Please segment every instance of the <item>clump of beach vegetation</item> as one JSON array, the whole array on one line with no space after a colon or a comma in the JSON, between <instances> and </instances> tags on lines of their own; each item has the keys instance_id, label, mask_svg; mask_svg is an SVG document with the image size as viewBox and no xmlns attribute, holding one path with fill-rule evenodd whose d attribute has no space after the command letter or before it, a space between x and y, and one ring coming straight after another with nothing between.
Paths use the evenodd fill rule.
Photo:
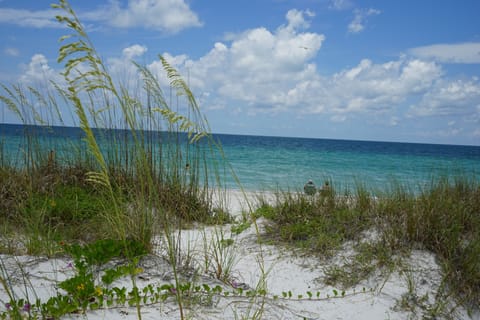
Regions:
<instances>
[{"instance_id":1,"label":"clump of beach vegetation","mask_svg":"<svg viewBox=\"0 0 480 320\"><path fill-rule=\"evenodd\" d=\"M340 267L334 265L326 270L326 282L348 287L356 284L365 279L380 267L391 270L402 263L398 256L406 256L413 249L427 250L435 254L444 272L444 295L455 295L460 303L477 309L480 298L480 209L480 185L466 176L449 180L445 178L433 180L431 185L418 191L412 191L406 187L394 183L385 191L373 193L358 185L354 194L347 191L340 195L334 188L312 195L308 195L300 192L292 193L278 192L273 203L260 198L261 205L255 212L256 217L265 217L269 221L264 238L279 240L285 244L307 249L311 253L327 259L346 242L354 243L357 252L353 260ZM365 239L373 236L373 240L366 243Z\"/></svg>"}]
</instances>

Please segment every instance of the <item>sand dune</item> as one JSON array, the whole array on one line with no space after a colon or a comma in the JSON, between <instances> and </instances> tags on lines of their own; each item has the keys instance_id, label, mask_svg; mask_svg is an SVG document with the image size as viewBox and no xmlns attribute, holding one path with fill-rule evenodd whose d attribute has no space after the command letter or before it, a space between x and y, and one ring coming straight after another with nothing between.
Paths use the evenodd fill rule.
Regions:
<instances>
[{"instance_id":1,"label":"sand dune","mask_svg":"<svg viewBox=\"0 0 480 320\"><path fill-rule=\"evenodd\" d=\"M279 245L259 242L254 225L237 235L231 233L231 225L220 227L200 227L182 231L176 234L184 254L179 256L183 280L200 285L207 284L210 289L216 286L222 287L222 294L198 294L186 308L186 315L192 319L249 319L261 314L261 319L420 319L432 315L433 308L441 308L454 319L480 319L480 314L468 315L464 308L456 307L453 300L436 300L436 295L442 279L441 269L430 252L415 250L398 271L378 270L353 288L336 288L324 284L325 267L333 263L341 264L353 254L353 245L347 243L333 259L325 261ZM33 301L37 296L43 301L57 294L57 283L75 274L70 259L65 257L48 259L43 257L1 255L0 259L7 273L9 284L17 296L27 296ZM137 286L142 288L148 285L158 286L174 282L170 265L164 257L162 237L158 237L157 254L144 257L139 264L141 271L136 277ZM69 315L64 319L137 319L135 307L115 306L80 314ZM173 295L167 301L141 306L142 319L179 319L179 311ZM213 256L215 248L211 247L209 238L231 239L229 245L217 250L225 266L229 267L227 279L219 280ZM237 215L248 207L239 192L230 192L228 202L230 211ZM5 305L9 299L4 288L0 287L0 312L5 311ZM248 297L246 292L257 288L265 288L268 293L264 296ZM116 281L112 286L132 288L132 280L124 278ZM256 222L260 230L266 221L260 219ZM242 288L243 293L238 295L238 288ZM122 262L112 260L112 264ZM225 292L232 292L225 297Z\"/></svg>"}]
</instances>

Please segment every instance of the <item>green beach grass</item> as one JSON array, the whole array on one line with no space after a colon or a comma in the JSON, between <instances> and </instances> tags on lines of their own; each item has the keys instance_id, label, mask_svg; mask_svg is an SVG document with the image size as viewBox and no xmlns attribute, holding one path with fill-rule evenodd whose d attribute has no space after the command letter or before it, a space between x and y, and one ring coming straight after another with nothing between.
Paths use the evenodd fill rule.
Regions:
<instances>
[{"instance_id":1,"label":"green beach grass","mask_svg":"<svg viewBox=\"0 0 480 320\"><path fill-rule=\"evenodd\" d=\"M452 181L442 178L433 182L418 195L401 186L386 187L387 191L376 197L362 187L357 187L355 194L347 193L340 195L333 189L312 196L301 193L277 193L274 203L260 200L261 205L254 214L267 218L270 222L267 227L264 237L302 248L313 254L327 259L345 243L350 241L355 243L357 253L353 261L341 267L333 267L327 270L327 283L349 287L368 277L373 271L384 267L393 268L400 263L397 255L405 256L413 249L428 250L436 255L445 275L445 295L454 294L459 300L473 308L477 307L480 300L480 223L480 185L476 181L463 177ZM374 240L366 243L362 241L370 234L376 235Z\"/></svg>"},{"instance_id":2,"label":"green beach grass","mask_svg":"<svg viewBox=\"0 0 480 320\"><path fill-rule=\"evenodd\" d=\"M65 295L36 303L41 317L56 319L66 314L102 307L98 302L100 297L116 299L135 307L138 319L142 318L142 299L152 298L157 303L174 296L180 319L186 319L185 308L210 299L221 289L181 282L181 273L190 252L180 252L178 230L197 225L220 225L235 221L222 205L225 192L221 175L231 167L222 160L222 149L212 138L208 124L202 115L192 93L180 75L163 57L159 56L172 88L185 105L185 113L176 112L168 102L159 83L146 67L135 64L143 79L141 93L115 83L69 4L63 0L54 6L58 11L57 20L72 33L61 38L58 60L65 65L64 84L48 84L43 88L2 85L1 102L12 111L27 125L64 124L59 105L67 104L84 135L84 149L74 144L64 146L62 153L44 148L35 135L25 135L25 150L9 162L0 142L0 185L1 253L55 256L67 255L72 257L77 274L61 283ZM392 269L401 264L401 257L414 249L429 250L437 256L445 274L443 293L447 296L454 295L462 305L477 309L480 298L480 187L478 182L464 177L455 180L439 179L416 195L405 186L388 186L376 196L359 184L355 191L341 193L334 189L311 196L298 192L277 192L273 202L260 198L258 207L250 209L233 228L239 233L253 224L259 242L293 245L320 259L328 259L347 242L354 243L356 254L352 262L327 269L325 282L348 289L381 268ZM146 289L144 296L136 285L139 256L154 252L154 238L162 234L174 280L172 286L160 288L156 296L153 287ZM231 282L231 270L236 257L230 249L231 241L219 229L211 240L204 236L205 264L220 282ZM2 315L16 320L29 302L15 295L4 272L0 272L0 284L11 298L9 311ZM251 302L253 313L238 318L261 319L267 290L260 280L256 289L243 294ZM95 278L97 267L119 256L127 260L125 266L109 270L101 281ZM128 295L108 287L114 280L122 276L130 277L134 290ZM104 135L96 128L129 130L125 137ZM257 221L261 216L267 220L266 233L260 233ZM264 278L268 272L260 257L258 266ZM160 131L169 133L159 146L157 136ZM377 235L372 242L363 242L367 234ZM180 141L179 134L189 137L187 145ZM111 147L104 149L106 138ZM214 193L221 201L213 202Z\"/></svg>"}]
</instances>

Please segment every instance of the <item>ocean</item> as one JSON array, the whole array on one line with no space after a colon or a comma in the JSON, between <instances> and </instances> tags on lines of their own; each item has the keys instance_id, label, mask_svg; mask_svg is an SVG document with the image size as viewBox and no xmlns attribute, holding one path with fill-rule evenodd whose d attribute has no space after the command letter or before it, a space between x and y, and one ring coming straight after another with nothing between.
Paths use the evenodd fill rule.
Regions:
<instances>
[{"instance_id":1,"label":"ocean","mask_svg":"<svg viewBox=\"0 0 480 320\"><path fill-rule=\"evenodd\" d=\"M338 191L351 190L360 185L374 192L400 185L413 190L420 190L431 185L432 181L442 178L454 179L458 177L473 179L480 182L480 146L469 146L389 142L361 141L237 135L215 134L213 138L221 143L226 158L235 172L243 188L252 191L291 190L301 190L306 181L311 180L319 186L328 180ZM26 141L23 137L25 130L35 133L46 148L61 148L69 142L79 143L83 133L79 128L63 127L53 127L47 130L32 126L0 124L0 148L2 160L21 157L26 147ZM230 174L225 174L225 182L228 189L239 189L238 185Z\"/></svg>"}]
</instances>

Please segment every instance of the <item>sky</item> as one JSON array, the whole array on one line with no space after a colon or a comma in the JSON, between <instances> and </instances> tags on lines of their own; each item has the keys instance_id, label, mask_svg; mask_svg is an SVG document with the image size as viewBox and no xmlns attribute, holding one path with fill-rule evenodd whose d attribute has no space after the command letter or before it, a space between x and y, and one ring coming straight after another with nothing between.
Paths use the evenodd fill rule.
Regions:
<instances>
[{"instance_id":1,"label":"sky","mask_svg":"<svg viewBox=\"0 0 480 320\"><path fill-rule=\"evenodd\" d=\"M135 82L138 76L132 61L148 67L160 79L166 79L158 55L164 56L186 79L214 133L362 140L480 145L480 1L474 0L262 0L70 0L70 4L82 22L97 51L114 77L121 82ZM59 80L63 65L57 63L59 38L69 32L55 20L56 10L49 7L52 0L0 0L0 83L7 84L39 85L48 79ZM1 123L20 122L2 105ZM158 80L168 89L168 83Z\"/></svg>"}]
</instances>

